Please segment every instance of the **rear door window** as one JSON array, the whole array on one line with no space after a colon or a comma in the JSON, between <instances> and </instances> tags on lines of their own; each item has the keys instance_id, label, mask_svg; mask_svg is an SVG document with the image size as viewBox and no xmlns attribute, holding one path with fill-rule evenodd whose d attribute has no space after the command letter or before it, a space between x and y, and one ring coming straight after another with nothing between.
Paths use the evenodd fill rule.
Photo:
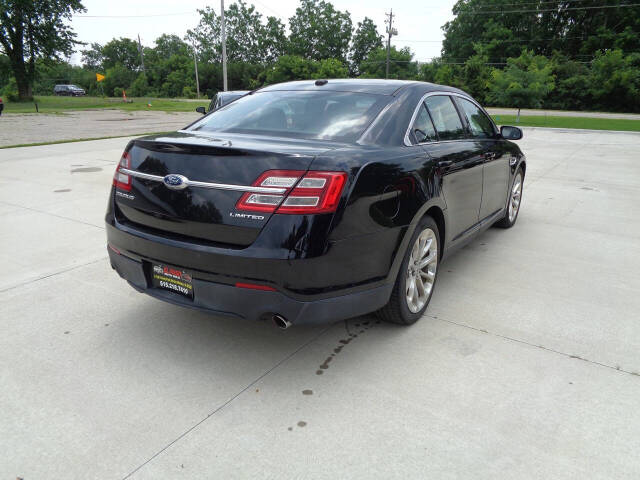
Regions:
<instances>
[{"instance_id":1,"label":"rear door window","mask_svg":"<svg viewBox=\"0 0 640 480\"><path fill-rule=\"evenodd\" d=\"M462 109L468 121L471 133L474 138L492 138L495 136L495 132L492 121L489 118L478 106L468 100L461 98L457 98L457 102Z\"/></svg>"},{"instance_id":2,"label":"rear door window","mask_svg":"<svg viewBox=\"0 0 640 480\"><path fill-rule=\"evenodd\" d=\"M461 120L451 98L445 95L429 96L425 102L427 106L440 140L453 140L465 138L465 131Z\"/></svg>"},{"instance_id":3,"label":"rear door window","mask_svg":"<svg viewBox=\"0 0 640 480\"><path fill-rule=\"evenodd\" d=\"M412 134L411 139L413 143L423 143L437 140L437 136L431 119L424 103L421 103L415 120L412 126L411 131Z\"/></svg>"}]
</instances>

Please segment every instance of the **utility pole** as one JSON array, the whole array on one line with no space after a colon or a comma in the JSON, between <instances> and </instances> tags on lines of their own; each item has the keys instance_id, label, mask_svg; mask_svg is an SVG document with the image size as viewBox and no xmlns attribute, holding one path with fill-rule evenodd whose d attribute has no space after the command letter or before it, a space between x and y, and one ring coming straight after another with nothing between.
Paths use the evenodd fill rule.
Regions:
<instances>
[{"instance_id":1,"label":"utility pole","mask_svg":"<svg viewBox=\"0 0 640 480\"><path fill-rule=\"evenodd\" d=\"M144 63L143 51L140 38L140 36L138 33L138 44L141 61L141 64L143 72L146 74L146 71Z\"/></svg>"},{"instance_id":2,"label":"utility pole","mask_svg":"<svg viewBox=\"0 0 640 480\"><path fill-rule=\"evenodd\" d=\"M192 44L193 50L194 64L195 72L195 76L197 92L197 97L199 100L200 96L199 84L198 69L197 62L196 49L195 44Z\"/></svg>"},{"instance_id":3,"label":"utility pole","mask_svg":"<svg viewBox=\"0 0 640 480\"><path fill-rule=\"evenodd\" d=\"M222 40L222 55L223 77L223 90L227 91L228 87L227 78L227 69L226 46L226 34L225 27L224 4L224 0L221 0L221 30L222 30L221 34Z\"/></svg>"},{"instance_id":4,"label":"utility pole","mask_svg":"<svg viewBox=\"0 0 640 480\"><path fill-rule=\"evenodd\" d=\"M391 8L390 14L384 14L389 18L384 20L387 24L386 31L388 34L386 54L386 69L385 78L388 79L389 75L390 50L390 44L392 35L397 35L397 30L393 26L393 13Z\"/></svg>"}]
</instances>

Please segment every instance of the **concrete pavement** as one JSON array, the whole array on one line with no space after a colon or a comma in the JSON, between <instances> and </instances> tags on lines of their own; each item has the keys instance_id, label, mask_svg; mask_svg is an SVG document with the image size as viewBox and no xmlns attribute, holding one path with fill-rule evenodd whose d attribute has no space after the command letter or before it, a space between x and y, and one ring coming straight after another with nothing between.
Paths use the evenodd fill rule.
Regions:
<instances>
[{"instance_id":1,"label":"concrete pavement","mask_svg":"<svg viewBox=\"0 0 640 480\"><path fill-rule=\"evenodd\" d=\"M0 477L29 479L312 478L637 479L640 475L640 325L637 318L640 307L640 134L527 129L520 144L529 159L522 209L517 225L509 231L492 229L440 266L438 286L426 316L409 329L388 325L368 316L321 327L298 327L282 332L266 324L222 319L168 305L134 292L108 266L102 220L112 174L127 139L122 139L0 150L0 262L0 322Z\"/></svg>"}]
</instances>

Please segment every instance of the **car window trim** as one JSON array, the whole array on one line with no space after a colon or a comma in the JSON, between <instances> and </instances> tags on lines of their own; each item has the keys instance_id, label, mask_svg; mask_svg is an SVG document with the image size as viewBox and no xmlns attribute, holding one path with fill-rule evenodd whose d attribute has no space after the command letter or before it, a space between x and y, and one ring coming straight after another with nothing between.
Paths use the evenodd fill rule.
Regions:
<instances>
[{"instance_id":1,"label":"car window trim","mask_svg":"<svg viewBox=\"0 0 640 480\"><path fill-rule=\"evenodd\" d=\"M434 91L424 94L414 109L413 114L407 127L403 142L405 146L426 145L446 141L452 141L469 140L469 138L450 140L439 140L436 142L424 142L416 144L411 143L410 136L411 128L417 116L421 104L425 102L428 97L433 96L442 96L444 95L452 97L454 96L466 99L470 101L480 108L490 119L495 131L498 131L494 121L484 108L469 96L455 92L439 91ZM455 100L451 99L457 111L459 109ZM465 124L466 115L464 121L461 117L461 123ZM484 140L482 139L473 139L476 140ZM458 114L460 116L459 111Z\"/></svg>"},{"instance_id":2,"label":"car window trim","mask_svg":"<svg viewBox=\"0 0 640 480\"><path fill-rule=\"evenodd\" d=\"M422 104L418 106L418 112L423 105L426 111L436 137L435 140L426 141L422 142L418 142L417 136L415 134L415 121L417 120L417 116L413 123L410 126L410 132L414 137L417 143L411 143L412 146L416 145L420 145L428 143L434 143L440 141L439 135L436 128L435 129L435 124L426 103L422 102Z\"/></svg>"}]
</instances>

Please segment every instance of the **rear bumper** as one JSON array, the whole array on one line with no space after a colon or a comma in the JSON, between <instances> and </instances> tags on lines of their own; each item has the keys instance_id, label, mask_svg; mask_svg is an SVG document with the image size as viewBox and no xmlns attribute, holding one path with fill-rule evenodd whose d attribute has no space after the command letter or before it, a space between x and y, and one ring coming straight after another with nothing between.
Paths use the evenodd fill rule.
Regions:
<instances>
[{"instance_id":1,"label":"rear bumper","mask_svg":"<svg viewBox=\"0 0 640 480\"><path fill-rule=\"evenodd\" d=\"M112 268L135 289L156 298L173 304L206 311L217 315L251 319L258 319L270 316L275 313L279 314L295 325L328 323L372 312L387 304L393 284L384 284L360 291L307 301L297 300L279 291L263 291L238 288L233 285L193 278L193 286L194 296L193 300L172 292L153 288L148 281L143 260L138 260L116 253L112 249L108 249Z\"/></svg>"}]
</instances>

